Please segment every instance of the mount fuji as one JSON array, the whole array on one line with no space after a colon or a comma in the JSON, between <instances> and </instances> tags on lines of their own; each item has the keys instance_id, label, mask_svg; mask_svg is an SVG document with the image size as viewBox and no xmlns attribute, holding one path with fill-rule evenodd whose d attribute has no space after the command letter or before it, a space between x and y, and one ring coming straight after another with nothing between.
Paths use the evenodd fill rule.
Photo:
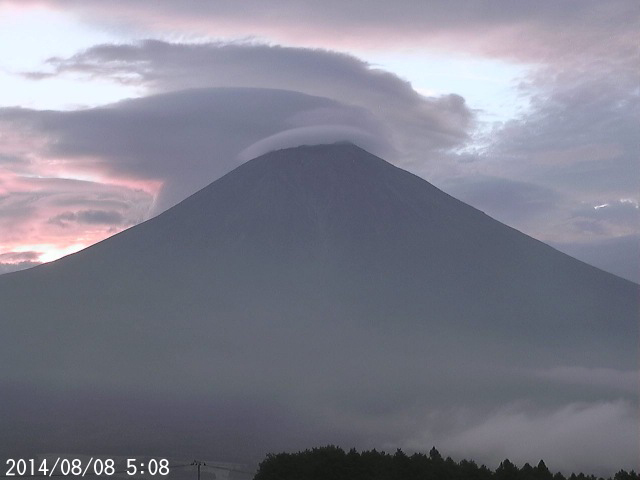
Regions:
<instances>
[{"instance_id":1,"label":"mount fuji","mask_svg":"<svg viewBox=\"0 0 640 480\"><path fill-rule=\"evenodd\" d=\"M637 449L638 439L621 432L600 436L600 423L526 439L524 446L508 437L491 439L486 450L473 443L471 435L501 412L516 411L543 422L568 409L618 405L637 413L638 285L589 266L496 221L426 182L349 143L280 149L251 160L160 215L75 254L32 269L0 276L0 398L0 450L11 456L56 451L87 453L207 456L234 461L254 461L269 452L331 443L362 448L447 448L454 453L466 448L488 461L564 448L577 460L622 468ZM590 453L602 447L602 459Z\"/></svg>"}]
</instances>

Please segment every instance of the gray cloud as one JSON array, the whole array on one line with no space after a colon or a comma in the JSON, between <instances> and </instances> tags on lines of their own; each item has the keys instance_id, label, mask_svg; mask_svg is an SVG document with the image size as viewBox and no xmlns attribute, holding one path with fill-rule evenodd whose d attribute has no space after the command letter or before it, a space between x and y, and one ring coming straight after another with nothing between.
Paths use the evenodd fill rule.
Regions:
<instances>
[{"instance_id":1,"label":"gray cloud","mask_svg":"<svg viewBox=\"0 0 640 480\"><path fill-rule=\"evenodd\" d=\"M559 250L596 267L603 269L640 284L640 262L638 261L640 249L640 235L625 235L619 237L596 239L590 242L552 243L550 244Z\"/></svg>"},{"instance_id":2,"label":"gray cloud","mask_svg":"<svg viewBox=\"0 0 640 480\"><path fill-rule=\"evenodd\" d=\"M24 159L18 156L2 155L0 155L0 166L12 166L18 164L24 164Z\"/></svg>"},{"instance_id":3,"label":"gray cloud","mask_svg":"<svg viewBox=\"0 0 640 480\"><path fill-rule=\"evenodd\" d=\"M283 89L329 98L344 104L367 109L374 118L384 123L394 136L394 143L402 150L413 153L419 148L430 150L455 146L466 140L474 117L461 96L447 95L437 98L425 98L414 91L410 84L389 72L374 68L353 56L329 51L254 44L220 43L194 44L175 44L154 40L148 40L135 45L104 45L96 46L67 59L54 58L49 60L56 74L71 72L111 79L121 82L143 84L156 93L188 88L217 87L251 87ZM315 115L328 114L333 123L337 122L330 111L320 111Z\"/></svg>"},{"instance_id":4,"label":"gray cloud","mask_svg":"<svg viewBox=\"0 0 640 480\"><path fill-rule=\"evenodd\" d=\"M24 261L23 262L11 263L4 263L0 262L0 275L2 274L9 273L26 269L31 268L40 264L40 262Z\"/></svg>"},{"instance_id":5,"label":"gray cloud","mask_svg":"<svg viewBox=\"0 0 640 480\"><path fill-rule=\"evenodd\" d=\"M640 122L639 98L635 90L637 82L636 74L614 65L600 64L577 65L571 71L552 66L543 70L522 87L533 96L529 113L509 122L493 134L492 145L486 153L487 159L495 163L495 168L522 176L526 175L537 182L574 193L623 198L636 198L640 167L637 157L637 126Z\"/></svg>"},{"instance_id":6,"label":"gray cloud","mask_svg":"<svg viewBox=\"0 0 640 480\"><path fill-rule=\"evenodd\" d=\"M382 0L367 2L366 6L358 2L344 2L333 0L320 4L310 1L292 2L288 0L269 2L268 6L258 0L239 3L225 0L211 4L204 2L173 0L151 5L140 0L113 0L107 4L95 0L79 1L47 0L47 4L83 14L89 21L110 24L136 32L182 31L191 34L258 36L301 45L330 45L334 48L357 45L369 47L420 45L433 49L465 51L532 62L565 61L581 56L585 52L612 57L633 57L639 13L633 0L615 0L605 4L573 0L562 2L547 0L535 3L494 0L486 4L465 0L444 3L434 2L398 2L391 4Z\"/></svg>"},{"instance_id":7,"label":"gray cloud","mask_svg":"<svg viewBox=\"0 0 640 480\"><path fill-rule=\"evenodd\" d=\"M422 151L411 150L415 156L440 149L452 141L438 142L445 130L451 128L449 118L455 112L464 118L466 108L462 101L450 98L438 99L430 103L415 95L416 107L421 114L412 115L401 125L394 125L381 118L364 107L347 105L331 99L274 89L211 88L179 91L124 101L105 107L69 112L42 112L20 109L3 109L0 114L4 121L24 124L44 138L55 139L46 144L42 155L61 157L83 168L163 182L163 188L153 211L157 213L171 206L241 163L238 154L263 140L262 151L266 145L282 147L328 140L348 140L363 144L377 154L404 158L395 145L395 137L409 137L418 130L424 133L418 143L426 142ZM419 126L425 122L435 127L431 138L428 129ZM459 136L464 138L464 129L460 125ZM391 96L385 101L393 106L394 100ZM394 108L399 112L402 108L397 104Z\"/></svg>"},{"instance_id":8,"label":"gray cloud","mask_svg":"<svg viewBox=\"0 0 640 480\"><path fill-rule=\"evenodd\" d=\"M575 218L583 218L602 221L622 228L635 229L640 222L640 209L635 201L631 199L627 200L622 200L602 203L598 205L583 205L572 213Z\"/></svg>"},{"instance_id":9,"label":"gray cloud","mask_svg":"<svg viewBox=\"0 0 640 480\"><path fill-rule=\"evenodd\" d=\"M37 260L38 256L37 252L29 251L25 252L9 252L0 254L0 262L9 262L26 261L30 261Z\"/></svg>"},{"instance_id":10,"label":"gray cloud","mask_svg":"<svg viewBox=\"0 0 640 480\"><path fill-rule=\"evenodd\" d=\"M451 179L444 183L443 187L452 195L480 209L491 216L505 223L522 228L530 225L532 221L543 216L548 220L549 215L555 215L555 211L566 201L562 194L550 188L530 183L503 178L478 175Z\"/></svg>"},{"instance_id":11,"label":"gray cloud","mask_svg":"<svg viewBox=\"0 0 640 480\"><path fill-rule=\"evenodd\" d=\"M592 205L581 204L572 210L566 222L567 228L575 232L575 237L590 237L592 241L592 249L597 245L612 247L622 247L621 253L634 253L628 258L638 258L638 244L633 242L622 243L615 242L604 243L600 240L612 240L639 235L640 211L636 200L628 199L623 199ZM627 276L631 264L613 272L619 275ZM574 251L586 254L586 251L582 252L578 246ZM606 258L603 252L602 259ZM601 263L601 259L595 263Z\"/></svg>"},{"instance_id":12,"label":"gray cloud","mask_svg":"<svg viewBox=\"0 0 640 480\"><path fill-rule=\"evenodd\" d=\"M240 160L246 161L274 150L285 148L291 145L336 143L347 139L367 150L378 152L383 156L387 156L391 151L388 145L381 144L379 139L361 129L344 125L317 125L290 129L260 140L244 149L239 155Z\"/></svg>"},{"instance_id":13,"label":"gray cloud","mask_svg":"<svg viewBox=\"0 0 640 480\"><path fill-rule=\"evenodd\" d=\"M540 191L540 202L549 206L547 224L538 217L526 218L527 209L523 208L524 216L508 221L508 213L494 207L510 224L583 260L627 278L639 278L628 265L635 265L640 251L628 242L618 253L626 256L626 262L614 258L614 243L603 240L640 235L640 222L636 206L639 200L637 187L640 170L637 142L640 106L637 91L638 77L634 62L627 54L637 47L629 45L622 51L613 51L609 54L597 49L571 53L571 58L552 60L538 69L520 84L521 93L531 99L529 109L520 116L505 123L495 125L482 140L483 145L467 158L468 162L459 164L463 177L479 174L526 182L547 190L547 195ZM477 194L478 206L490 205L487 195Z\"/></svg>"},{"instance_id":14,"label":"gray cloud","mask_svg":"<svg viewBox=\"0 0 640 480\"><path fill-rule=\"evenodd\" d=\"M49 219L48 222L62 227L66 227L68 223L78 223L102 225L102 224L118 226L123 225L125 220L122 214L116 211L94 210L82 210L84 211L72 212L63 212Z\"/></svg>"},{"instance_id":15,"label":"gray cloud","mask_svg":"<svg viewBox=\"0 0 640 480\"><path fill-rule=\"evenodd\" d=\"M0 274L27 269L39 264L38 260L39 254L33 251L27 251L25 252L9 252L0 254Z\"/></svg>"},{"instance_id":16,"label":"gray cloud","mask_svg":"<svg viewBox=\"0 0 640 480\"><path fill-rule=\"evenodd\" d=\"M592 265L636 282L640 282L640 267L637 260L640 250L637 231L640 224L640 211L633 199L612 199L603 202L602 197L594 195L590 204L578 201L575 194L562 193L553 187L481 175L468 175L445 181L441 186L450 194L480 209L494 218L547 242L561 251Z\"/></svg>"},{"instance_id":17,"label":"gray cloud","mask_svg":"<svg viewBox=\"0 0 640 480\"><path fill-rule=\"evenodd\" d=\"M618 390L623 392L636 393L639 385L639 371L624 371L607 368L598 368L570 367L566 366L564 367L555 367L550 369L537 371L535 374L554 381L574 384L591 386L601 388L608 390Z\"/></svg>"}]
</instances>

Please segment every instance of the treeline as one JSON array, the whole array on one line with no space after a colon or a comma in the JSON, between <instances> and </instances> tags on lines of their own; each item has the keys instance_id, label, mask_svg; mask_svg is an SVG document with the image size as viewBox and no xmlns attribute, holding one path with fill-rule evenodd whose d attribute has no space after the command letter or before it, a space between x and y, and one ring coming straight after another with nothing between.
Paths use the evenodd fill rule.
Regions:
<instances>
[{"instance_id":1,"label":"treeline","mask_svg":"<svg viewBox=\"0 0 640 480\"><path fill-rule=\"evenodd\" d=\"M574 474L566 477L560 473L551 473L542 460L535 467L527 463L519 468L508 460L504 460L494 472L483 465L479 466L473 461L463 460L457 463L449 457L445 458L433 447L428 455L417 453L409 456L398 449L394 455L374 450L358 453L354 448L347 452L336 446L328 446L296 453L269 454L259 467L253 480L605 480L592 475ZM608 480L640 480L638 473L621 470Z\"/></svg>"}]
</instances>

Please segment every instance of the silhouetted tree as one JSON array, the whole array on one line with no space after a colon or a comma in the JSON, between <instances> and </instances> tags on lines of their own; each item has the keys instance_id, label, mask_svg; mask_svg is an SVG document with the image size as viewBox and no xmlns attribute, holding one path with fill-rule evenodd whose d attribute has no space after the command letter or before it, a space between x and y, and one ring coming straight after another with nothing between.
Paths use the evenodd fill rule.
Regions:
<instances>
[{"instance_id":1,"label":"silhouetted tree","mask_svg":"<svg viewBox=\"0 0 640 480\"><path fill-rule=\"evenodd\" d=\"M433 461L434 461L438 462L443 460L443 458L439 452L434 446L430 451L429 454L430 459Z\"/></svg>"},{"instance_id":2,"label":"silhouetted tree","mask_svg":"<svg viewBox=\"0 0 640 480\"><path fill-rule=\"evenodd\" d=\"M517 467L506 458L498 467L495 472L494 477L497 480L517 480L519 471Z\"/></svg>"},{"instance_id":3,"label":"silhouetted tree","mask_svg":"<svg viewBox=\"0 0 640 480\"><path fill-rule=\"evenodd\" d=\"M534 478L537 480L554 480L554 476L549 470L542 459L534 469Z\"/></svg>"},{"instance_id":4,"label":"silhouetted tree","mask_svg":"<svg viewBox=\"0 0 640 480\"><path fill-rule=\"evenodd\" d=\"M331 445L326 447L316 448L292 454L288 453L268 454L261 464L253 480L567 480L561 473L552 474L542 459L535 468L526 462L520 469L506 458L493 473L484 464L480 467L472 460L463 460L457 463L448 456L445 460L434 446L428 454L418 453L408 456L399 448L393 455L373 450L359 453L353 448L347 453L339 447ZM620 469L611 480L640 480L640 476L633 471L629 472ZM568 480L605 480L591 475L572 473Z\"/></svg>"}]
</instances>

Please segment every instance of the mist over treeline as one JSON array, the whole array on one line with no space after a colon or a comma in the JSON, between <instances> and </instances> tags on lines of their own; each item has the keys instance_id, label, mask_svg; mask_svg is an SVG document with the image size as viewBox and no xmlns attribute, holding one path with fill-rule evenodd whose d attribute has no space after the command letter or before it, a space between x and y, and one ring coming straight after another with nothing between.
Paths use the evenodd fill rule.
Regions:
<instances>
[{"instance_id":1,"label":"mist over treeline","mask_svg":"<svg viewBox=\"0 0 640 480\"><path fill-rule=\"evenodd\" d=\"M640 480L640 475L634 471L619 470L615 475L606 479L591 474L575 473L566 476L559 472L554 473L549 470L542 459L535 467L526 462L520 469L506 458L494 471L483 465L479 465L472 460L463 460L456 462L449 457L444 458L434 446L428 454L418 453L408 455L399 449L393 454L375 450L358 452L354 448L347 452L337 446L327 446L294 453L269 454L260 464L254 480Z\"/></svg>"}]
</instances>

